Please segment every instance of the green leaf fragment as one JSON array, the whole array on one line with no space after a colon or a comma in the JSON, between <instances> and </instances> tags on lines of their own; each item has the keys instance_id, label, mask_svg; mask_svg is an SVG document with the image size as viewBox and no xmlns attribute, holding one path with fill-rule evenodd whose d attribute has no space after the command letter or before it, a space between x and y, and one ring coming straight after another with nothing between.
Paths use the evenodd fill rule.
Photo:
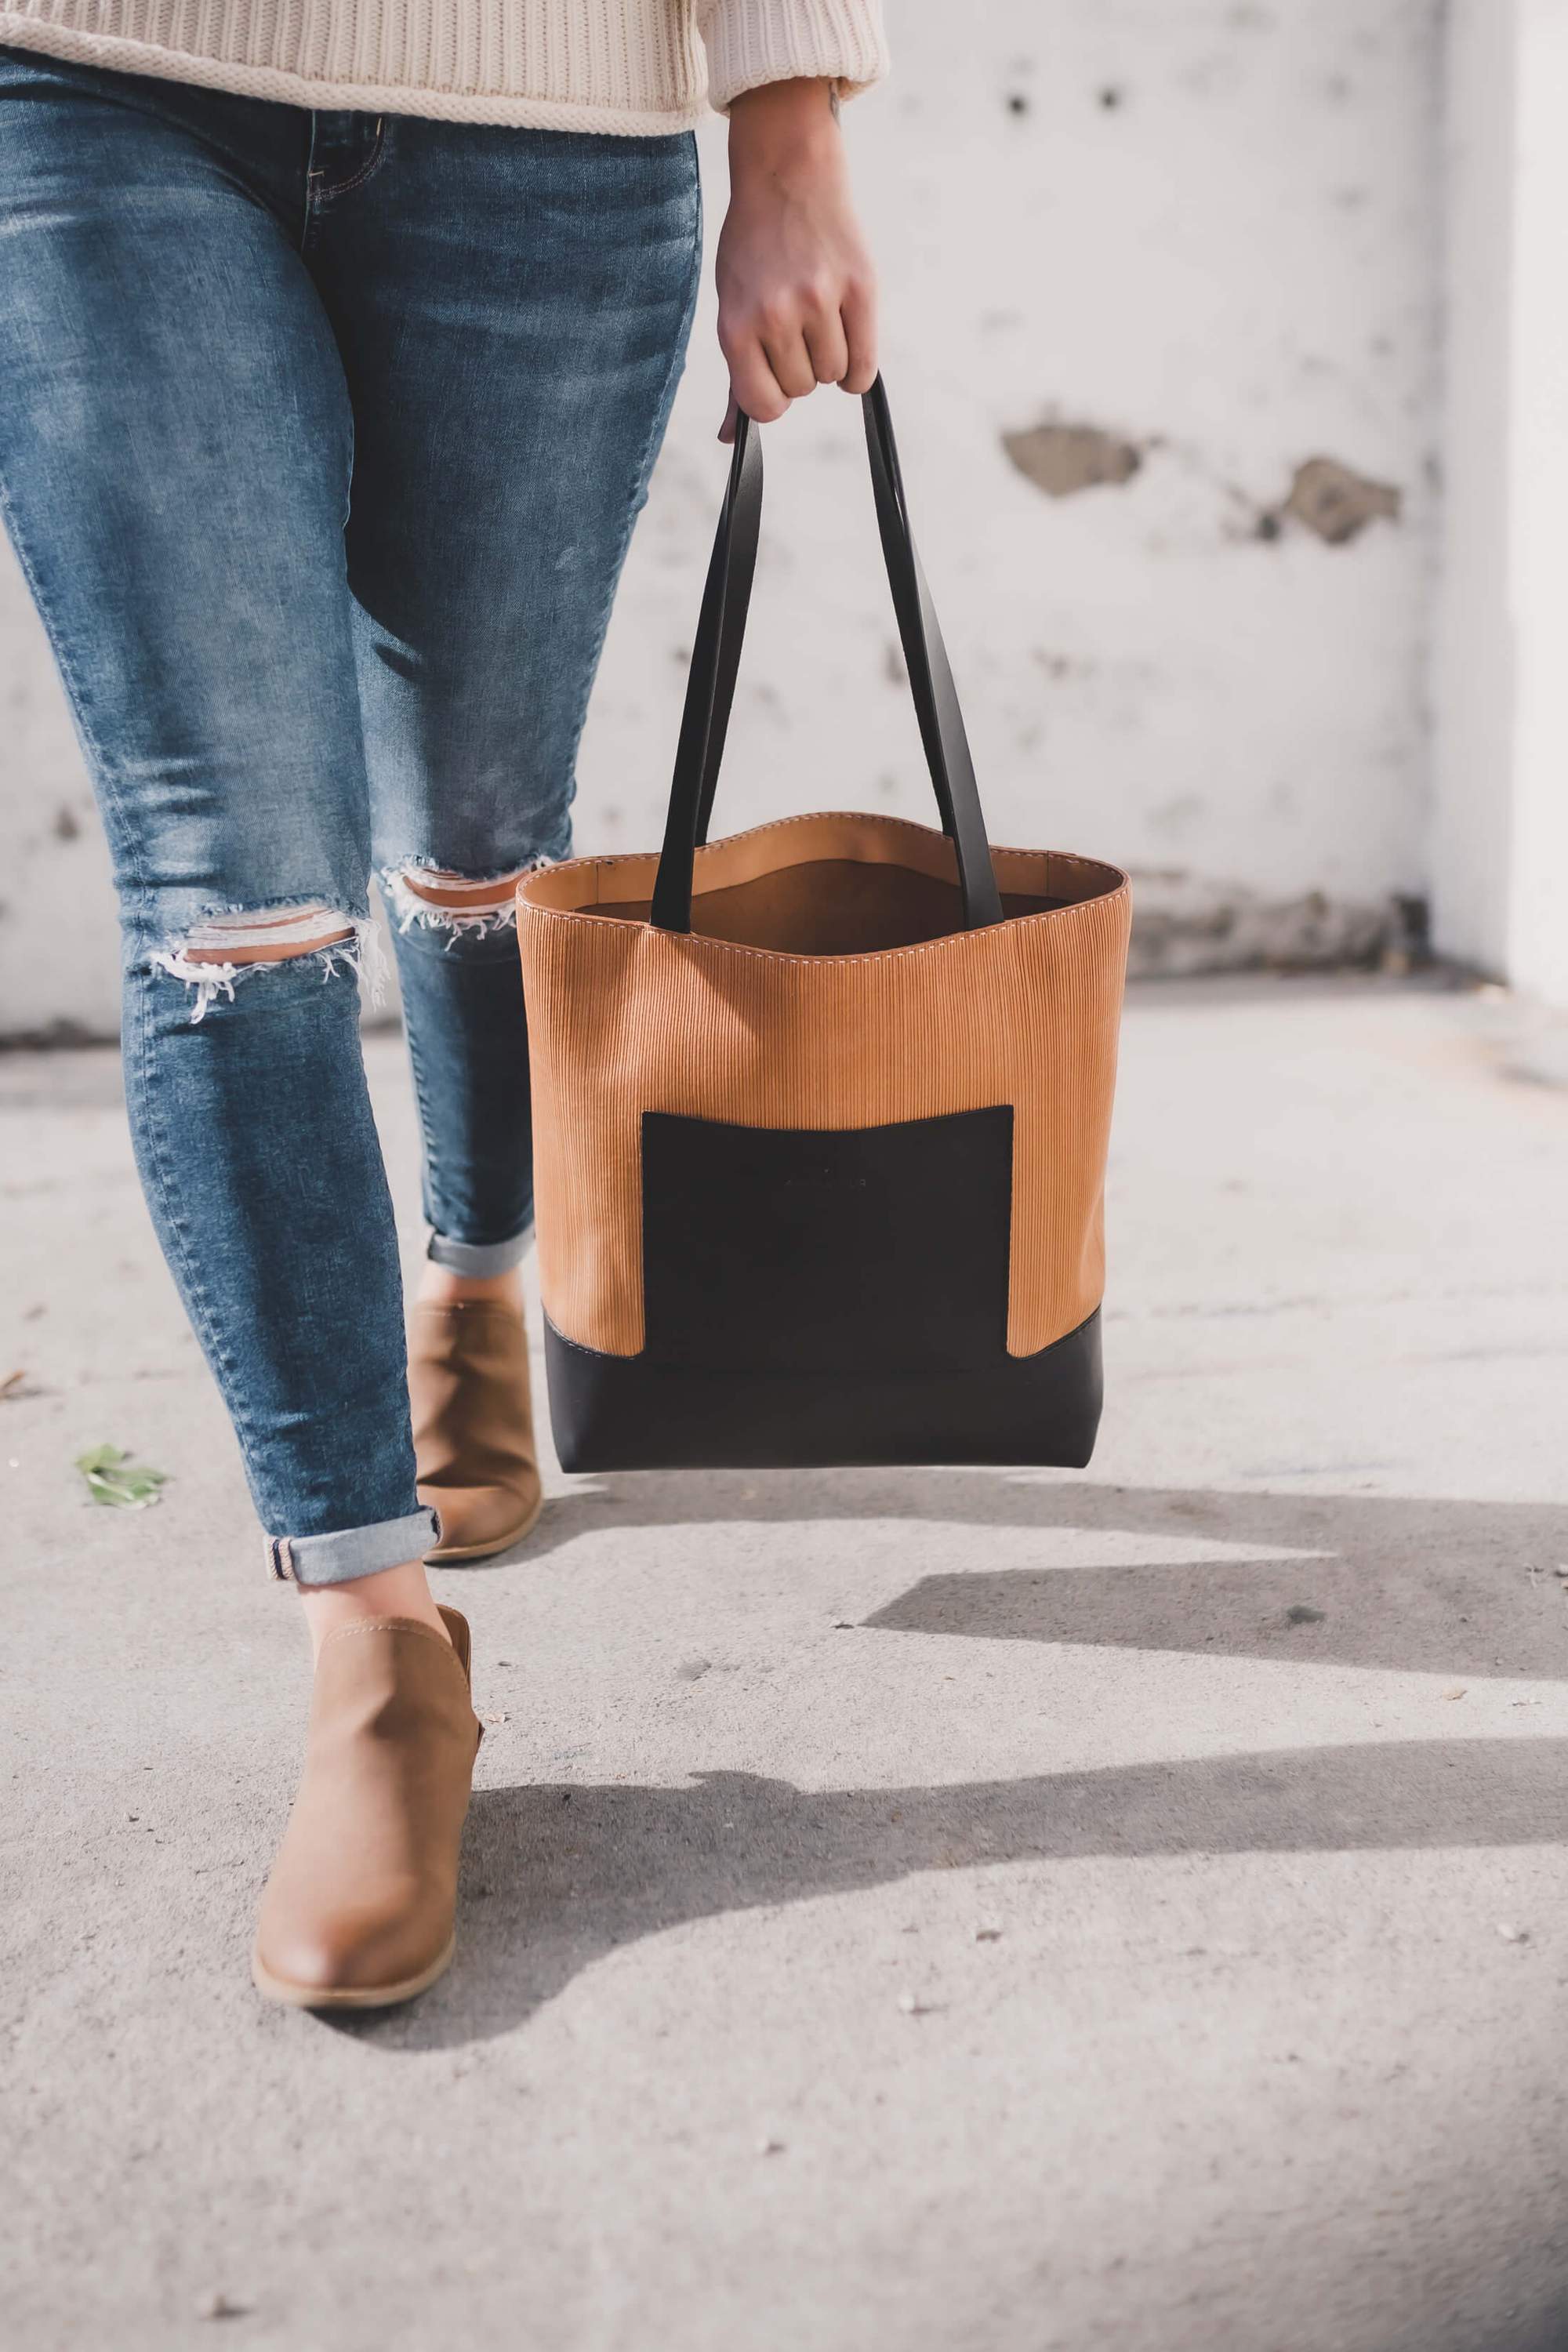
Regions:
<instances>
[{"instance_id":1,"label":"green leaf fragment","mask_svg":"<svg viewBox=\"0 0 1568 2352\"><path fill-rule=\"evenodd\" d=\"M86 1482L91 1501L101 1506L135 1509L150 1507L161 1499L160 1488L166 1483L167 1473L134 1463L124 1450L111 1444L102 1444L78 1457L76 1466Z\"/></svg>"}]
</instances>

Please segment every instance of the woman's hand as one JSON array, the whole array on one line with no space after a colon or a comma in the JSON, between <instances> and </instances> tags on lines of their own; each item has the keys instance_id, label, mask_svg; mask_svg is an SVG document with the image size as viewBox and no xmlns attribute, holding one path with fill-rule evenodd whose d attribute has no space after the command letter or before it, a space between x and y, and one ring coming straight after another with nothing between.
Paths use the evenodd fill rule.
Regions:
<instances>
[{"instance_id":1,"label":"woman's hand","mask_svg":"<svg viewBox=\"0 0 1568 2352\"><path fill-rule=\"evenodd\" d=\"M731 104L730 138L731 202L718 247L719 340L730 370L731 401L719 438L732 441L736 404L761 424L773 421L822 382L858 394L868 390L877 373L875 277L853 210L842 140L826 80L798 79L765 85L739 96Z\"/></svg>"}]
</instances>

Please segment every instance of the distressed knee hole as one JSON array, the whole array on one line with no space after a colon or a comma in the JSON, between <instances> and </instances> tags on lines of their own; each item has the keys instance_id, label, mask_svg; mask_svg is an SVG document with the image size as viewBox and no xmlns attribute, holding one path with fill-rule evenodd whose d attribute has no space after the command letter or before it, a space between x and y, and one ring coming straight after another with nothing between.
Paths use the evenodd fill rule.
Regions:
<instances>
[{"instance_id":1,"label":"distressed knee hole","mask_svg":"<svg viewBox=\"0 0 1568 2352\"><path fill-rule=\"evenodd\" d=\"M244 965L289 960L347 943L354 939L354 924L321 905L279 910L270 909L226 914L195 927L184 941L181 951L191 963Z\"/></svg>"},{"instance_id":2,"label":"distressed knee hole","mask_svg":"<svg viewBox=\"0 0 1568 2352\"><path fill-rule=\"evenodd\" d=\"M181 940L153 956L153 966L193 989L192 1021L200 1022L219 993L232 1002L237 983L258 969L313 958L320 961L324 981L346 968L369 987L373 1003L379 1002L382 986L379 949L370 919L341 911L321 901L288 907L226 910L199 921Z\"/></svg>"},{"instance_id":3,"label":"distressed knee hole","mask_svg":"<svg viewBox=\"0 0 1568 2352\"><path fill-rule=\"evenodd\" d=\"M516 927L515 892L519 883L532 867L524 866L498 875L477 877L411 862L384 869L379 878L392 915L404 933L418 927L446 933L447 945L459 935L483 935Z\"/></svg>"}]
</instances>

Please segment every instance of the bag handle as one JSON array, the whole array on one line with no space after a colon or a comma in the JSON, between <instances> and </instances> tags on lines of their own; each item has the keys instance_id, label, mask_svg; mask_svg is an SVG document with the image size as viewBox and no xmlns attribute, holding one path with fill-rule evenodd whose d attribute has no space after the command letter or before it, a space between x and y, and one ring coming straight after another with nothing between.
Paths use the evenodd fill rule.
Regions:
<instances>
[{"instance_id":1,"label":"bag handle","mask_svg":"<svg viewBox=\"0 0 1568 2352\"><path fill-rule=\"evenodd\" d=\"M665 837L650 910L651 923L670 932L690 932L694 849L706 840L736 683L755 564L763 492L761 434L753 420L739 413L729 478L703 593L677 751ZM884 386L879 374L861 401L879 527L903 656L943 831L954 843L965 929L1001 922L1003 916L970 751L943 640L912 538Z\"/></svg>"}]
</instances>

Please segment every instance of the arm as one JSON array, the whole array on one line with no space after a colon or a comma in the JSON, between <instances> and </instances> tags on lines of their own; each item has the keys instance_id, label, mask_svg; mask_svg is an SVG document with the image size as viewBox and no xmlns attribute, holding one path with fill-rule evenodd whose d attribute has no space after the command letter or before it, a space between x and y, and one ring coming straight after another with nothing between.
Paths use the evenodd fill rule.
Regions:
<instances>
[{"instance_id":1,"label":"arm","mask_svg":"<svg viewBox=\"0 0 1568 2352\"><path fill-rule=\"evenodd\" d=\"M731 101L730 142L731 202L718 247L719 340L731 373L731 405L720 437L731 439L735 402L760 423L773 422L819 383L835 383L854 394L868 391L877 373L876 277L853 210L842 139L827 79L774 81L751 89Z\"/></svg>"},{"instance_id":2,"label":"arm","mask_svg":"<svg viewBox=\"0 0 1568 2352\"><path fill-rule=\"evenodd\" d=\"M708 54L711 100L730 116L731 203L718 247L719 337L731 375L731 404L720 437L731 439L735 402L760 422L771 422L823 382L858 394L870 388L877 366L876 278L853 208L837 103L880 79L888 65L879 0L696 0L697 16Z\"/></svg>"}]
</instances>

